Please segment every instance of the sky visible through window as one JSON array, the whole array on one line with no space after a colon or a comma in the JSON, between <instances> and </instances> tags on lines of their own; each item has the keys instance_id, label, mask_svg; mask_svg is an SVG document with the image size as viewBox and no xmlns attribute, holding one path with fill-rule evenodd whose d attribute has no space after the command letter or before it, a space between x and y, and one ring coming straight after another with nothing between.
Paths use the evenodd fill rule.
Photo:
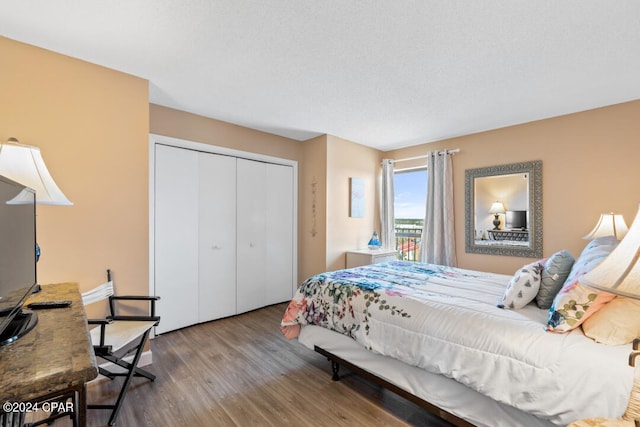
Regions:
<instances>
[{"instance_id":1,"label":"sky visible through window","mask_svg":"<svg viewBox=\"0 0 640 427\"><path fill-rule=\"evenodd\" d=\"M427 187L427 169L402 172L396 172L394 175L394 218L424 219L425 215L425 211Z\"/></svg>"}]
</instances>

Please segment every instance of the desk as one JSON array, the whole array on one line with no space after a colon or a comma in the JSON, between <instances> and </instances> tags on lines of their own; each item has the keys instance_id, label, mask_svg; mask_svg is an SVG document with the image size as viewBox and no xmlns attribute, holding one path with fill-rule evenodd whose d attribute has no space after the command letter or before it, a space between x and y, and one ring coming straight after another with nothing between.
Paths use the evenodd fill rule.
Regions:
<instances>
[{"instance_id":1,"label":"desk","mask_svg":"<svg viewBox=\"0 0 640 427\"><path fill-rule=\"evenodd\" d=\"M0 348L0 403L38 401L72 392L78 392L76 412L80 426L86 426L86 383L98 376L97 365L90 339L85 311L77 285L73 283L43 285L40 292L31 296L27 302L61 300L72 300L72 306L65 308L38 310L38 324L33 330L15 342Z\"/></svg>"}]
</instances>

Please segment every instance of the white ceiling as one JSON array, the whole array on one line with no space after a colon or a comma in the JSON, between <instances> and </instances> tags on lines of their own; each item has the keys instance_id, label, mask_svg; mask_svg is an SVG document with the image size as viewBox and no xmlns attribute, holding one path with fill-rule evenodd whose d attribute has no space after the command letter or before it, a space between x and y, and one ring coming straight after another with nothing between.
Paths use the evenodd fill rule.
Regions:
<instances>
[{"instance_id":1,"label":"white ceiling","mask_svg":"<svg viewBox=\"0 0 640 427\"><path fill-rule=\"evenodd\" d=\"M636 0L357 0L1 0L0 5L0 35L48 49L150 80L150 102L301 140L325 133L384 150L418 144L633 100L640 99L640 1Z\"/></svg>"}]
</instances>

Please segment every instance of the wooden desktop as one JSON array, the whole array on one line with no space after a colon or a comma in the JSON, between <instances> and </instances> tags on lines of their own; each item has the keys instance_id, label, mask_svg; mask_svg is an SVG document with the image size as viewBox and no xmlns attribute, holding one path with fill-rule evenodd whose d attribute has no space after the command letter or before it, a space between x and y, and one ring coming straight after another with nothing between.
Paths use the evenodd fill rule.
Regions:
<instances>
[{"instance_id":1,"label":"wooden desktop","mask_svg":"<svg viewBox=\"0 0 640 427\"><path fill-rule=\"evenodd\" d=\"M43 285L41 291L32 295L26 303L40 301L69 300L73 303L69 307L37 310L38 324L33 330L15 342L0 348L0 404L41 402L47 399L73 392L77 393L77 406L74 410L80 426L86 426L86 383L97 377L98 373L97 366L87 326L87 319L78 286L74 283Z\"/></svg>"}]
</instances>

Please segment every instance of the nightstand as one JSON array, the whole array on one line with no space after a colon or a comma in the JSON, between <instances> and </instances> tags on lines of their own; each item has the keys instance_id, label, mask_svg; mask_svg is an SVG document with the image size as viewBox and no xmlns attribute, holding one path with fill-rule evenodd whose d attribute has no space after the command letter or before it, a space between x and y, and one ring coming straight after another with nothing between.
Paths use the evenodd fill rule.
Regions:
<instances>
[{"instance_id":1,"label":"nightstand","mask_svg":"<svg viewBox=\"0 0 640 427\"><path fill-rule=\"evenodd\" d=\"M393 261L398 259L396 250L392 249L361 249L357 250L349 251L346 254L346 268L350 268L383 262Z\"/></svg>"}]
</instances>

